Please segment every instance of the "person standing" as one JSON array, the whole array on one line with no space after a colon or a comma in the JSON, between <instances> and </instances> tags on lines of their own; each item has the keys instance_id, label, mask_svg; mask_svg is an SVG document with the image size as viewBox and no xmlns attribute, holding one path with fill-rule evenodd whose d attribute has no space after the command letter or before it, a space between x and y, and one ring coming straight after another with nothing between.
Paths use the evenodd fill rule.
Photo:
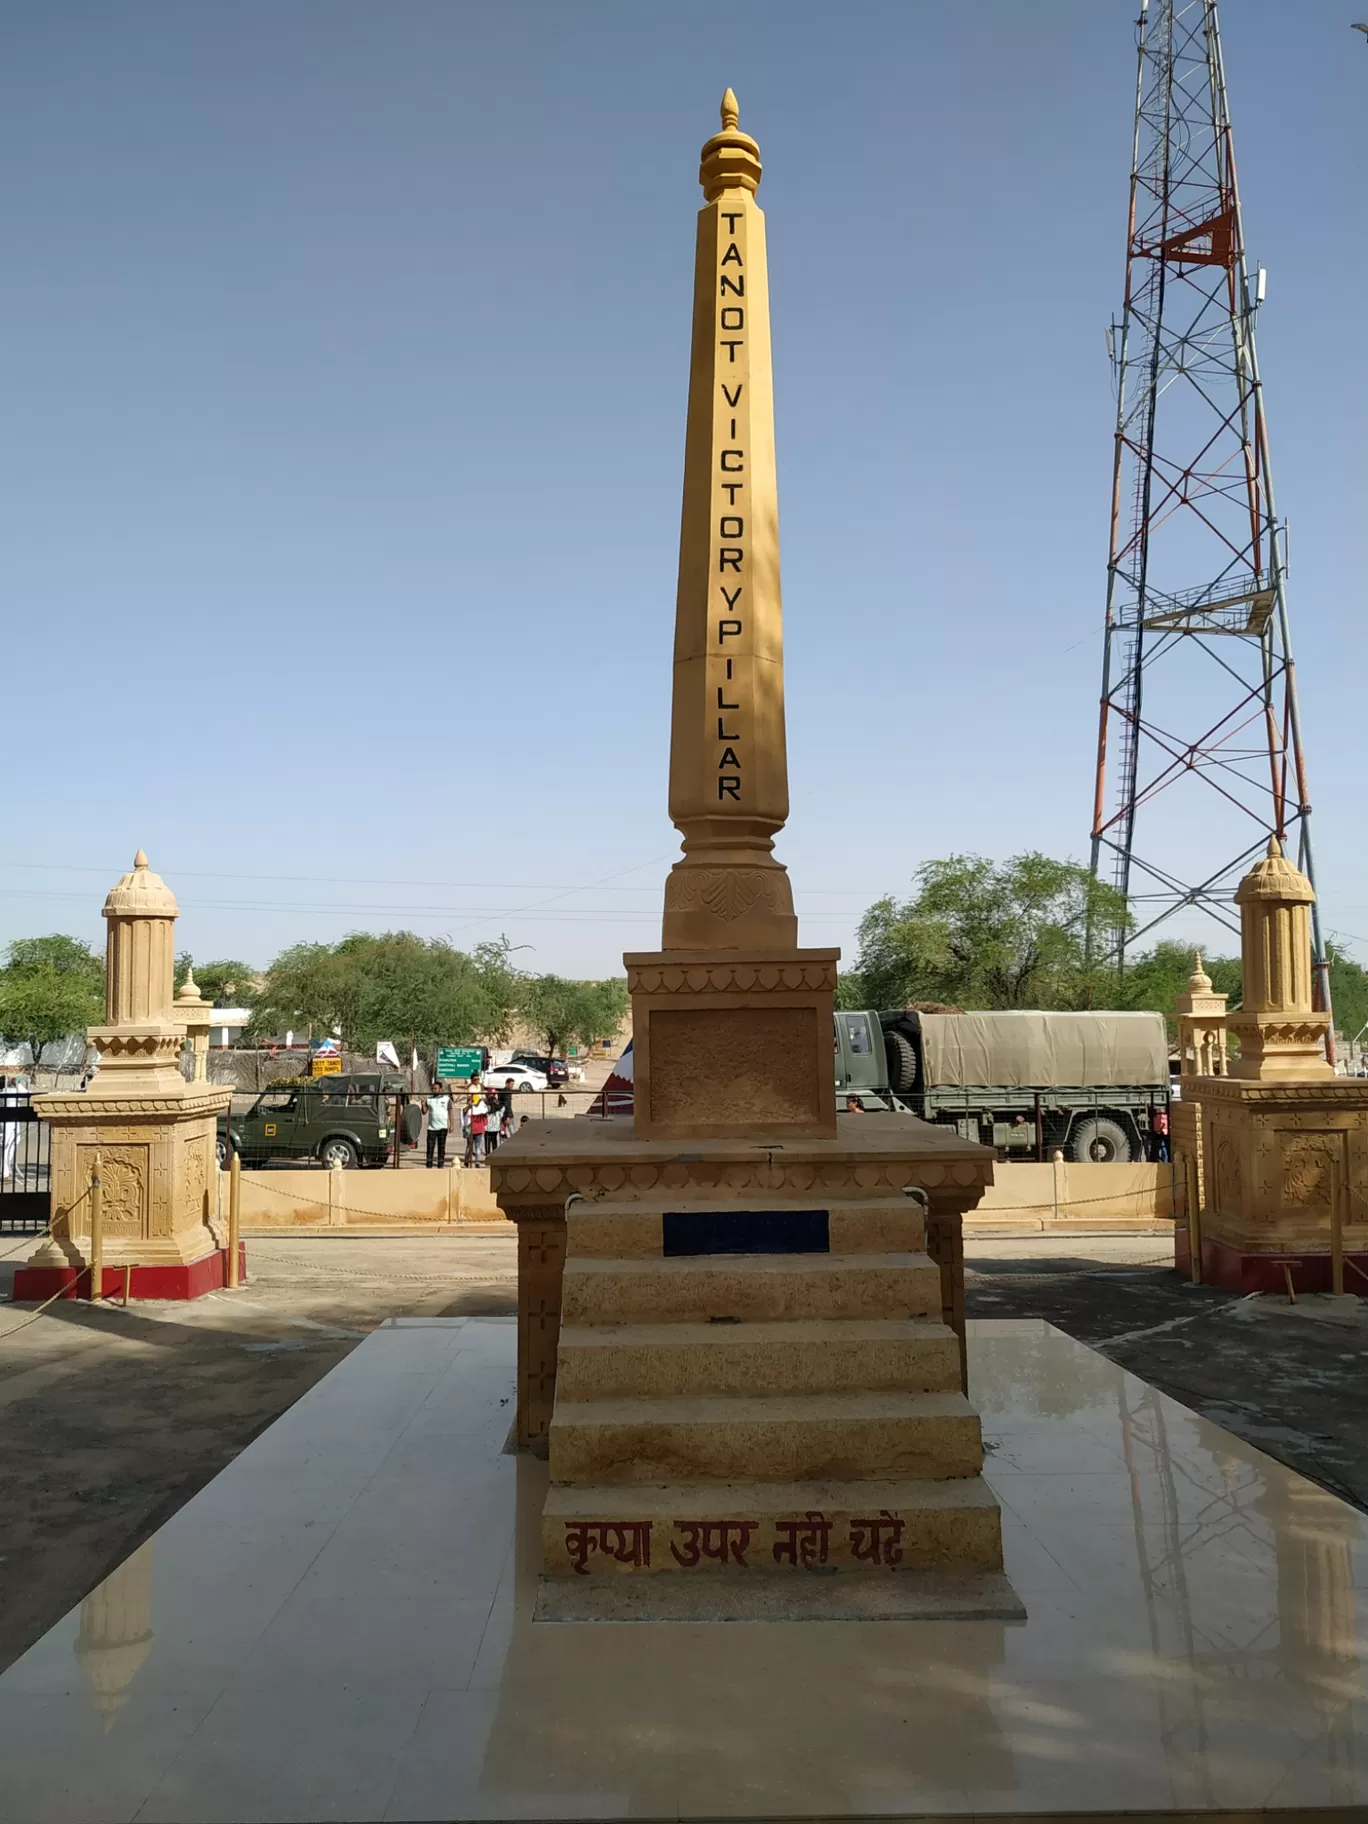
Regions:
<instances>
[{"instance_id":1,"label":"person standing","mask_svg":"<svg viewBox=\"0 0 1368 1824\"><path fill-rule=\"evenodd\" d=\"M426 1166L432 1168L435 1162L439 1170L445 1166L445 1152L450 1120L450 1099L440 1080L434 1083L434 1091L427 1100Z\"/></svg>"},{"instance_id":2,"label":"person standing","mask_svg":"<svg viewBox=\"0 0 1368 1824\"><path fill-rule=\"evenodd\" d=\"M489 1108L482 1096L470 1104L469 1116L471 1145L468 1154L469 1162L478 1167L483 1165L485 1160L486 1138L489 1125Z\"/></svg>"},{"instance_id":3,"label":"person standing","mask_svg":"<svg viewBox=\"0 0 1368 1824\"><path fill-rule=\"evenodd\" d=\"M0 1075L0 1179L11 1182L15 1175L19 1125L17 1118L18 1106L23 1099L17 1082ZM7 1120L6 1115L7 1106L10 1112Z\"/></svg>"},{"instance_id":4,"label":"person standing","mask_svg":"<svg viewBox=\"0 0 1368 1824\"><path fill-rule=\"evenodd\" d=\"M1159 1104L1152 1111L1150 1124L1151 1134L1151 1153L1153 1162L1170 1163L1169 1122L1168 1110Z\"/></svg>"}]
</instances>

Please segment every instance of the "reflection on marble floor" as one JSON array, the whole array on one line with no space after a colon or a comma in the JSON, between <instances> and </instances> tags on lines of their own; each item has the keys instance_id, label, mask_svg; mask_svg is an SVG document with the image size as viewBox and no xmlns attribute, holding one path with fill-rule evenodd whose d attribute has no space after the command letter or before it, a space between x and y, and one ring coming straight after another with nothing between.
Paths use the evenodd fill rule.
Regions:
<instances>
[{"instance_id":1,"label":"reflection on marble floor","mask_svg":"<svg viewBox=\"0 0 1368 1824\"><path fill-rule=\"evenodd\" d=\"M377 1819L877 1815L1361 1806L1368 1801L1368 1748L1359 1588L1368 1589L1368 1519L1040 1322L974 1325L970 1369L989 1447L988 1476L1002 1501L1009 1574L1028 1606L1027 1622L579 1626L531 1623L545 1466L503 1454L510 1416L514 1327L498 1320L453 1319L389 1325L365 1342L0 1679L0 1751L8 1816L24 1821Z\"/></svg>"}]
</instances>

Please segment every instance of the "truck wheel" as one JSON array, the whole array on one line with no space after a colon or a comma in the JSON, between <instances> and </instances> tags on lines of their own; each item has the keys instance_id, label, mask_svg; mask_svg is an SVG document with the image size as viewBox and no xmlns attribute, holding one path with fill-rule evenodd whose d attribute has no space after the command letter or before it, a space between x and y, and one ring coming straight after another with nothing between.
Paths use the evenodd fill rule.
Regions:
<instances>
[{"instance_id":1,"label":"truck wheel","mask_svg":"<svg viewBox=\"0 0 1368 1824\"><path fill-rule=\"evenodd\" d=\"M336 1164L346 1168L355 1167L358 1161L357 1152L351 1141L344 1137L339 1136L326 1139L320 1147L318 1156L323 1165L330 1168Z\"/></svg>"},{"instance_id":2,"label":"truck wheel","mask_svg":"<svg viewBox=\"0 0 1368 1824\"><path fill-rule=\"evenodd\" d=\"M228 1170L233 1151L231 1140L226 1136L218 1136L216 1140L216 1153L217 1163L220 1170Z\"/></svg>"},{"instance_id":3,"label":"truck wheel","mask_svg":"<svg viewBox=\"0 0 1368 1824\"><path fill-rule=\"evenodd\" d=\"M915 1049L905 1035L896 1031L885 1031L884 1036L885 1048L890 1087L896 1092L911 1092L917 1087L917 1063Z\"/></svg>"},{"instance_id":4,"label":"truck wheel","mask_svg":"<svg viewBox=\"0 0 1368 1824\"><path fill-rule=\"evenodd\" d=\"M1077 1123L1072 1132L1070 1143L1071 1158L1081 1162L1130 1162L1132 1157L1131 1141L1124 1128L1116 1121L1107 1117L1099 1116L1087 1118Z\"/></svg>"}]
</instances>

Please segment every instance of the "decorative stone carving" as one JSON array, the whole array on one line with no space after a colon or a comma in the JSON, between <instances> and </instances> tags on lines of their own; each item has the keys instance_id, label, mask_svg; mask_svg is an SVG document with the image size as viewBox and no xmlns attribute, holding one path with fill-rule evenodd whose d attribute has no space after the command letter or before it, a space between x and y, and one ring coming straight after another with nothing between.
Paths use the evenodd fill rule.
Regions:
<instances>
[{"instance_id":1,"label":"decorative stone carving","mask_svg":"<svg viewBox=\"0 0 1368 1824\"><path fill-rule=\"evenodd\" d=\"M185 1297L223 1283L218 1243L206 1212L217 1115L228 1107L230 1092L183 1080L179 1064L189 1017L199 1021L200 1008L172 1010L176 900L139 849L132 869L111 890L103 907L107 926L107 1024L89 1033L100 1052L101 1068L85 1093L35 1097L35 1109L51 1126L52 1232L17 1278L16 1297L44 1297L89 1264L91 1172L98 1154L105 1261L111 1267L130 1266L132 1295Z\"/></svg>"},{"instance_id":2,"label":"decorative stone carving","mask_svg":"<svg viewBox=\"0 0 1368 1824\"><path fill-rule=\"evenodd\" d=\"M1276 837L1271 837L1266 855L1241 881L1234 898L1241 909L1242 951L1242 1007L1229 1020L1229 1030L1240 1039L1240 1057L1231 1064L1230 1074L1245 1080L1330 1078L1334 1073L1324 1054L1330 1016L1313 1010L1310 911L1315 895L1307 878L1284 856Z\"/></svg>"},{"instance_id":3,"label":"decorative stone carving","mask_svg":"<svg viewBox=\"0 0 1368 1824\"><path fill-rule=\"evenodd\" d=\"M205 1150L201 1142L196 1140L187 1143L184 1153L184 1197L187 1210L192 1212L198 1210L207 1218L209 1213L206 1206L207 1162Z\"/></svg>"},{"instance_id":4,"label":"decorative stone carving","mask_svg":"<svg viewBox=\"0 0 1368 1824\"><path fill-rule=\"evenodd\" d=\"M102 1186L102 1212L109 1233L123 1232L140 1237L145 1229L147 1200L146 1149L135 1155L130 1151L100 1153L99 1163Z\"/></svg>"},{"instance_id":5,"label":"decorative stone carving","mask_svg":"<svg viewBox=\"0 0 1368 1824\"><path fill-rule=\"evenodd\" d=\"M1285 1141L1282 1150L1282 1174L1281 1199L1283 1206L1314 1216L1328 1215L1332 1209L1337 1185L1337 1167L1343 1154L1343 1141L1340 1135L1292 1133Z\"/></svg>"},{"instance_id":6,"label":"decorative stone carving","mask_svg":"<svg viewBox=\"0 0 1368 1824\"><path fill-rule=\"evenodd\" d=\"M772 913L792 916L792 898L787 879L775 866L764 868L745 867L725 868L690 867L680 863L667 878L665 896L666 911L689 912L702 908L715 918L729 924L759 906Z\"/></svg>"},{"instance_id":7,"label":"decorative stone carving","mask_svg":"<svg viewBox=\"0 0 1368 1824\"><path fill-rule=\"evenodd\" d=\"M1189 1223L1203 1277L1235 1290L1285 1292L1289 1274L1297 1291L1345 1288L1343 1260L1368 1273L1368 1081L1335 1077L1322 1051L1329 1016L1313 1011L1309 912L1313 890L1273 840L1268 853L1241 882L1236 897L1241 910L1244 1004L1228 1021L1242 1048L1228 1075L1189 1076L1180 1108L1192 1107L1199 1119L1184 1119L1185 1145L1204 1142L1209 1164L1205 1193Z\"/></svg>"},{"instance_id":8,"label":"decorative stone carving","mask_svg":"<svg viewBox=\"0 0 1368 1824\"><path fill-rule=\"evenodd\" d=\"M630 994L686 997L691 995L736 993L750 995L835 992L836 972L835 955L802 952L803 959L782 963L761 963L750 960L710 959L708 963L687 967L677 964L661 964L662 953L651 963L634 963L628 958L628 984Z\"/></svg>"}]
</instances>

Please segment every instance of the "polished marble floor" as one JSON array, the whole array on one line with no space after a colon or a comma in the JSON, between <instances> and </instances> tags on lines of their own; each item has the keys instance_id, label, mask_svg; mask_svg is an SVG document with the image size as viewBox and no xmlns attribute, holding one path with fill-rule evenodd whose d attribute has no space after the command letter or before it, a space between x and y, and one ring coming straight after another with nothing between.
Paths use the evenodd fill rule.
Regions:
<instances>
[{"instance_id":1,"label":"polished marble floor","mask_svg":"<svg viewBox=\"0 0 1368 1824\"><path fill-rule=\"evenodd\" d=\"M1368 1519L1041 1322L972 1325L971 1379L990 1447L988 1474L1003 1503L1009 1572L1029 1611L1027 1622L585 1626L531 1623L544 1466L506 1454L516 1332L508 1319L403 1320L376 1332L0 1678L0 1815L10 1824L262 1824L266 1821L622 1818L940 1817L1335 1810L1367 1815Z\"/></svg>"}]
</instances>

